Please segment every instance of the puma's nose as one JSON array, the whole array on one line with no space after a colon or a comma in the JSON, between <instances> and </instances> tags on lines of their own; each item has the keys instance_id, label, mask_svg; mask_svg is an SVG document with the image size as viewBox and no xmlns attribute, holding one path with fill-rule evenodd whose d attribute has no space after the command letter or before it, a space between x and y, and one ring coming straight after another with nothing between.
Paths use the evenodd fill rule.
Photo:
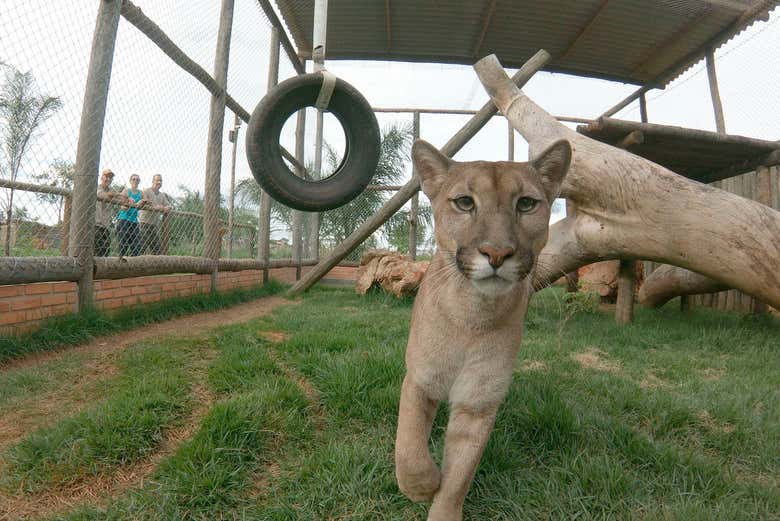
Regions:
<instances>
[{"instance_id":1,"label":"puma's nose","mask_svg":"<svg viewBox=\"0 0 780 521\"><path fill-rule=\"evenodd\" d=\"M488 244L483 244L478 249L479 252L488 257L490 266L496 269L502 265L506 258L511 257L515 252L514 248L509 247L501 248L496 248Z\"/></svg>"}]
</instances>

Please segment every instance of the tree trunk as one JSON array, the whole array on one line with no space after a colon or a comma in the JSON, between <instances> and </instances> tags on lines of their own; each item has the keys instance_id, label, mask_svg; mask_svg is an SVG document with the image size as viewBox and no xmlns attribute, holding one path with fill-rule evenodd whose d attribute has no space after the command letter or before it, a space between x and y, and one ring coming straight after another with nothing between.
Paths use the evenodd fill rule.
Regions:
<instances>
[{"instance_id":1,"label":"tree trunk","mask_svg":"<svg viewBox=\"0 0 780 521\"><path fill-rule=\"evenodd\" d=\"M572 163L562 188L562 196L570 199L577 205L577 216L563 219L551 227L549 242L540 256L535 281L537 287L546 286L559 277L586 263L609 259L646 259L687 268L761 299L776 307L780 306L780 213L764 205L685 178L643 158L586 137L561 124L527 97L512 84L495 56L489 56L476 64L475 68L483 84L497 106L527 141L532 152L542 150L557 139L567 139L573 147Z\"/></svg>"},{"instance_id":2,"label":"tree trunk","mask_svg":"<svg viewBox=\"0 0 780 521\"><path fill-rule=\"evenodd\" d=\"M5 256L10 256L11 231L13 210L14 189L10 188L9 205L7 209L6 227L5 248Z\"/></svg>"}]
</instances>

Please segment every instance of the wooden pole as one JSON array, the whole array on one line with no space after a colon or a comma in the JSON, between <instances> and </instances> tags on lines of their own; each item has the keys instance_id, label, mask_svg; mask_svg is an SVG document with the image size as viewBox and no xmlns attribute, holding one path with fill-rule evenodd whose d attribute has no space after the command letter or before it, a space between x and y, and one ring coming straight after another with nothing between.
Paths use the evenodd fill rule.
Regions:
<instances>
[{"instance_id":1,"label":"wooden pole","mask_svg":"<svg viewBox=\"0 0 780 521\"><path fill-rule=\"evenodd\" d=\"M270 239L271 217L271 197L265 190L261 190L261 201L259 212L258 232L259 238L258 259L266 263L267 266L270 261ZM278 27L273 27L271 33L267 90L269 91L278 84L279 70L280 46L280 37ZM263 270L263 284L267 283L269 279L269 272L267 268Z\"/></svg>"},{"instance_id":2,"label":"wooden pole","mask_svg":"<svg viewBox=\"0 0 780 521\"><path fill-rule=\"evenodd\" d=\"M772 195L771 176L770 167L762 166L756 169L756 202L772 207ZM766 302L753 298L751 302L751 311L755 314L763 314L768 312L768 306Z\"/></svg>"},{"instance_id":3,"label":"wooden pole","mask_svg":"<svg viewBox=\"0 0 780 521\"><path fill-rule=\"evenodd\" d=\"M514 129L511 124L507 120L507 131L508 161L514 161L515 155L515 140Z\"/></svg>"},{"instance_id":4,"label":"wooden pole","mask_svg":"<svg viewBox=\"0 0 780 521\"><path fill-rule=\"evenodd\" d=\"M222 148L224 121L226 88L233 14L234 10L234 0L222 0L215 58L214 77L222 91L211 97L207 152L204 201L203 227L204 235L204 251L203 256L214 261L214 268L211 274L211 291L215 292L217 288L217 261L220 255L221 239L219 215L220 203L220 187Z\"/></svg>"},{"instance_id":5,"label":"wooden pole","mask_svg":"<svg viewBox=\"0 0 780 521\"><path fill-rule=\"evenodd\" d=\"M75 169L70 232L68 252L71 257L75 257L82 270L78 283L78 310L84 311L93 307L94 303L93 271L96 198L97 182L103 131L113 59L122 2L121 0L102 0L99 5L92 45L76 153Z\"/></svg>"},{"instance_id":6,"label":"wooden pole","mask_svg":"<svg viewBox=\"0 0 780 521\"><path fill-rule=\"evenodd\" d=\"M648 122L647 108L646 99L646 93L642 92L639 97L640 115L640 120L644 123Z\"/></svg>"},{"instance_id":7,"label":"wooden pole","mask_svg":"<svg viewBox=\"0 0 780 521\"><path fill-rule=\"evenodd\" d=\"M714 52L711 47L705 51L705 56L708 79L716 126L716 129L719 134L726 134L725 123L717 79L715 65ZM684 294L680 298L681 311L686 311L690 310L690 297Z\"/></svg>"},{"instance_id":8,"label":"wooden pole","mask_svg":"<svg viewBox=\"0 0 780 521\"><path fill-rule=\"evenodd\" d=\"M717 133L726 134L724 116L719 91L715 67L714 51L712 49L708 49L706 53L706 65L710 90L715 118Z\"/></svg>"},{"instance_id":9,"label":"wooden pole","mask_svg":"<svg viewBox=\"0 0 780 521\"><path fill-rule=\"evenodd\" d=\"M328 8L328 0L315 0L312 59L314 73L325 69L324 61L326 56ZM322 172L323 133L324 112L320 109L316 109L314 171L313 176L315 180L321 179ZM309 216L310 227L308 244L309 248L309 255L313 258L319 258L319 239L320 217L319 212L312 212Z\"/></svg>"},{"instance_id":10,"label":"wooden pole","mask_svg":"<svg viewBox=\"0 0 780 521\"><path fill-rule=\"evenodd\" d=\"M160 249L161 255L169 255L170 246L171 226L171 211L163 214L161 223L160 232Z\"/></svg>"},{"instance_id":11,"label":"wooden pole","mask_svg":"<svg viewBox=\"0 0 780 521\"><path fill-rule=\"evenodd\" d=\"M235 208L235 175L238 135L240 127L240 120L237 114L234 117L234 126L229 139L233 144L232 148L230 174L230 187L229 204L228 227L227 257L232 258L234 236Z\"/></svg>"},{"instance_id":12,"label":"wooden pole","mask_svg":"<svg viewBox=\"0 0 780 521\"><path fill-rule=\"evenodd\" d=\"M365 222L331 252L329 256L321 261L289 290L289 294L297 294L308 289L349 254L356 247L366 239L403 206L420 188L419 179L414 177L388 201L382 207L377 213ZM455 155L497 112L497 108L493 102L487 102L439 151L448 157ZM551 57L546 51L540 50L523 65L511 79L521 88L533 75L550 61Z\"/></svg>"},{"instance_id":13,"label":"wooden pole","mask_svg":"<svg viewBox=\"0 0 780 521\"><path fill-rule=\"evenodd\" d=\"M72 196L63 196L63 220L61 226L61 255L66 256L68 255L69 243L69 239L72 209Z\"/></svg>"},{"instance_id":14,"label":"wooden pole","mask_svg":"<svg viewBox=\"0 0 780 521\"><path fill-rule=\"evenodd\" d=\"M417 224L419 207L419 192L415 192L411 199L409 218L409 256L412 261L416 260L417 256L417 236L418 228ZM420 113L416 111L413 115L413 140L415 141L420 138ZM412 174L416 177L416 173Z\"/></svg>"},{"instance_id":15,"label":"wooden pole","mask_svg":"<svg viewBox=\"0 0 780 521\"><path fill-rule=\"evenodd\" d=\"M300 280L301 276L302 244L303 228L303 221L304 217L303 212L293 209L292 222L293 259L296 266L296 281ZM297 115L296 136L296 157L302 165L304 158L305 132L306 114L305 109L299 111ZM300 176L305 176L305 172L298 168L296 173Z\"/></svg>"}]
</instances>

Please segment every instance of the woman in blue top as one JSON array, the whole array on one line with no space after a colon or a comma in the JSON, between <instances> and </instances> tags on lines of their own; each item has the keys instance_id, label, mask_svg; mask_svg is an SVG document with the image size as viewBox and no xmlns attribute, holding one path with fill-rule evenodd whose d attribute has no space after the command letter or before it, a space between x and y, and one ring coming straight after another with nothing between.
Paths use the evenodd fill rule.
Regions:
<instances>
[{"instance_id":1,"label":"woman in blue top","mask_svg":"<svg viewBox=\"0 0 780 521\"><path fill-rule=\"evenodd\" d=\"M142 191L139 189L140 177L134 174L130 178L130 187L125 189L121 192L124 197L126 202L123 206L117 217L117 234L119 242L119 246L120 256L135 256L140 255L140 240L138 220L138 209L143 206Z\"/></svg>"}]
</instances>

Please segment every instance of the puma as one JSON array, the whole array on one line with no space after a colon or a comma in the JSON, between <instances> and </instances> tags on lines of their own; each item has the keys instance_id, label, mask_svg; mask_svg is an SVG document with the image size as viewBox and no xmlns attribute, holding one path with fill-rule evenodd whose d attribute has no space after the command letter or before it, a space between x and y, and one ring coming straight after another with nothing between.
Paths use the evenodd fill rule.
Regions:
<instances>
[{"instance_id":1,"label":"puma","mask_svg":"<svg viewBox=\"0 0 780 521\"><path fill-rule=\"evenodd\" d=\"M437 248L414 303L406 355L406 375L402 385L395 451L396 477L400 490L413 501L432 501L427 521L461 521L464 501L493 426L498 409L510 385L528 303L533 292L532 281L536 261L547 240L551 207L570 164L571 148L566 140L557 141L532 162L455 162L442 155L431 144L417 140L412 149L413 162L423 190L432 203ZM428 442L437 406L444 399L451 403L441 472L429 452Z\"/></svg>"}]
</instances>

